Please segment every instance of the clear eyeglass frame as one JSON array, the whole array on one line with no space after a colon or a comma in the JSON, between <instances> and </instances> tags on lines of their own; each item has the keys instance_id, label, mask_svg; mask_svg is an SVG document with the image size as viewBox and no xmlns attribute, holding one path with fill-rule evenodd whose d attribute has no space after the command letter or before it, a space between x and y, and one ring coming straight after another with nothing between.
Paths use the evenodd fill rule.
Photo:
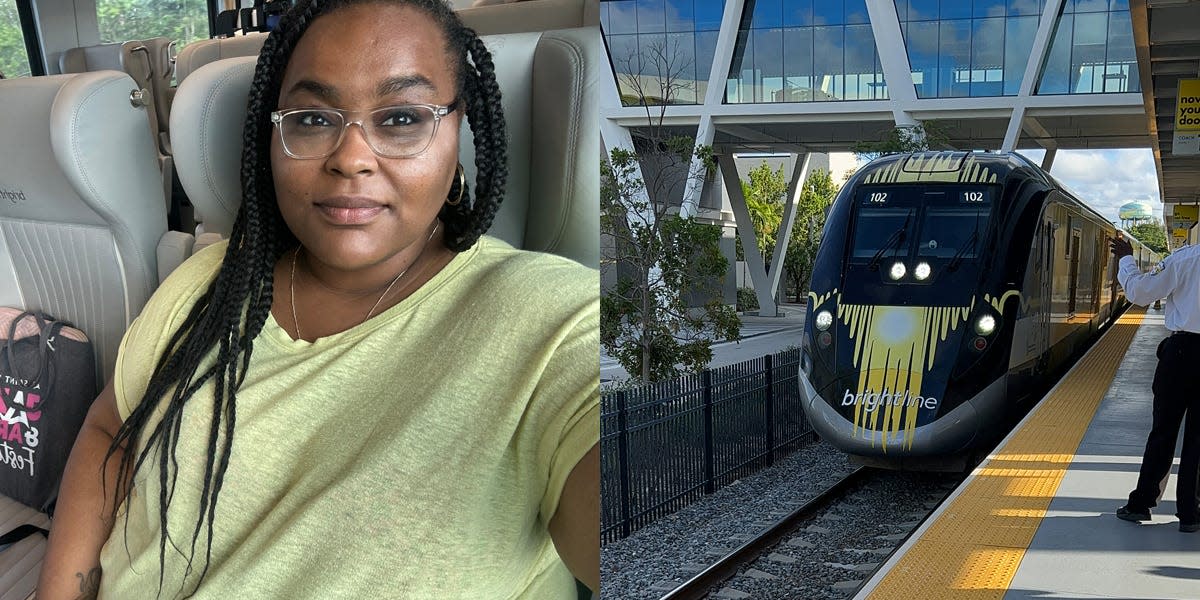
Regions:
<instances>
[{"instance_id":1,"label":"clear eyeglass frame","mask_svg":"<svg viewBox=\"0 0 1200 600\"><path fill-rule=\"evenodd\" d=\"M279 133L280 141L286 155L294 159L305 160L326 158L337 152L345 138L346 132L351 125L357 124L363 132L368 145L377 156L384 158L407 158L419 155L426 151L435 137L442 118L456 110L458 102L454 101L450 105L407 104L382 107L366 111L366 117L351 121L346 115L365 112L330 108L305 108L285 109L269 113L271 122ZM418 150L402 153L389 153L381 151L376 143L374 129L371 118L378 113L417 108L418 109L429 110L433 119L433 126L425 142ZM295 153L289 146L283 131L283 120L291 114L317 112L335 114L343 121L337 139L330 146L329 150L321 154L304 155Z\"/></svg>"}]
</instances>

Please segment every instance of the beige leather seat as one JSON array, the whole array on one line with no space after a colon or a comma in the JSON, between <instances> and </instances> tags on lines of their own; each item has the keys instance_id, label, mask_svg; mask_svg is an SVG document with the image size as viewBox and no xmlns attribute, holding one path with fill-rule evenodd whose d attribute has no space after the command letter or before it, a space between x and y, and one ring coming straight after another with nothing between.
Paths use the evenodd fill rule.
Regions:
<instances>
[{"instance_id":1,"label":"beige leather seat","mask_svg":"<svg viewBox=\"0 0 1200 600\"><path fill-rule=\"evenodd\" d=\"M129 94L139 86L127 75L109 70L69 75L0 80L0 157L0 188L5 192L0 213L0 305L38 309L73 322L90 337L96 349L98 381L108 381L122 334L158 284L158 248L167 231L155 142L146 127L146 107L132 105Z\"/></svg>"},{"instance_id":2,"label":"beige leather seat","mask_svg":"<svg viewBox=\"0 0 1200 600\"><path fill-rule=\"evenodd\" d=\"M598 27L484 37L493 54L502 94L509 139L509 170L506 197L489 233L520 247L563 255L597 269L599 261L599 141L596 90L602 51ZM240 203L240 163L243 117L256 57L246 57L213 62L188 75L177 91L170 119L178 174L206 232L228 235ZM464 122L461 134L460 156L469 181L474 181L474 148L469 128Z\"/></svg>"},{"instance_id":3,"label":"beige leather seat","mask_svg":"<svg viewBox=\"0 0 1200 600\"><path fill-rule=\"evenodd\" d=\"M72 322L88 334L94 346L99 382L111 377L121 336L158 284L156 249L167 230L154 140L147 127L147 108L130 104L130 93L139 86L126 74L108 70L78 74L0 80L0 188L0 305L40 310ZM33 594L46 542L41 535L31 535L0 554L0 600L24 600ZM0 495L0 534L24 522L48 528L49 517Z\"/></svg>"}]
</instances>

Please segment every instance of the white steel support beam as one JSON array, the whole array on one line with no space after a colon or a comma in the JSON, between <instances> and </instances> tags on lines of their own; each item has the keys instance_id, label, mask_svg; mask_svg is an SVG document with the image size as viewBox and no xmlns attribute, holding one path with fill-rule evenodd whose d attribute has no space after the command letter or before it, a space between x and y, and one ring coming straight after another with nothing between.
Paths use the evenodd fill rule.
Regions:
<instances>
[{"instance_id":1,"label":"white steel support beam","mask_svg":"<svg viewBox=\"0 0 1200 600\"><path fill-rule=\"evenodd\" d=\"M1032 95L1050 46L1058 16L1063 6L1064 0L1047 0L1032 47L1023 76L1021 86L1018 93L1018 97L1028 97Z\"/></svg>"},{"instance_id":2,"label":"white steel support beam","mask_svg":"<svg viewBox=\"0 0 1200 600\"><path fill-rule=\"evenodd\" d=\"M778 297L781 276L785 269L784 265L787 248L794 225L798 204L811 163L812 153L806 153L796 158L785 204L783 218L777 233L775 246L769 272L770 284L769 288L772 298Z\"/></svg>"},{"instance_id":3,"label":"white steel support beam","mask_svg":"<svg viewBox=\"0 0 1200 600\"><path fill-rule=\"evenodd\" d=\"M741 182L733 155L729 154L722 154L717 157L719 170L735 216L736 226L744 255L759 305L759 314L765 316L777 316L777 312L774 297L767 288L768 281L763 259L757 245L756 234L741 186Z\"/></svg>"},{"instance_id":4,"label":"white steel support beam","mask_svg":"<svg viewBox=\"0 0 1200 600\"><path fill-rule=\"evenodd\" d=\"M1057 147L1050 147L1045 149L1046 151L1041 166L1042 171L1050 172L1057 152Z\"/></svg>"},{"instance_id":5,"label":"white steel support beam","mask_svg":"<svg viewBox=\"0 0 1200 600\"><path fill-rule=\"evenodd\" d=\"M1025 106L1016 106L1012 112L1001 148L1001 152L1011 152L1015 150L1022 130L1022 125L1024 120Z\"/></svg>"},{"instance_id":6,"label":"white steel support beam","mask_svg":"<svg viewBox=\"0 0 1200 600\"><path fill-rule=\"evenodd\" d=\"M745 6L745 0L726 0L720 28L703 104L708 107L721 105L725 94L726 82L733 56L742 12ZM683 192L680 215L686 218L695 215L699 209L699 198L703 189L703 181L705 173L703 161L700 157L693 157L688 173L688 180ZM711 111L705 111L700 117L698 125L695 144L703 146L711 146L716 135Z\"/></svg>"},{"instance_id":7,"label":"white steel support beam","mask_svg":"<svg viewBox=\"0 0 1200 600\"><path fill-rule=\"evenodd\" d=\"M880 61L886 79L889 98L903 105L915 103L917 99L912 79L911 70L895 6L894 0L866 0L868 14Z\"/></svg>"}]
</instances>

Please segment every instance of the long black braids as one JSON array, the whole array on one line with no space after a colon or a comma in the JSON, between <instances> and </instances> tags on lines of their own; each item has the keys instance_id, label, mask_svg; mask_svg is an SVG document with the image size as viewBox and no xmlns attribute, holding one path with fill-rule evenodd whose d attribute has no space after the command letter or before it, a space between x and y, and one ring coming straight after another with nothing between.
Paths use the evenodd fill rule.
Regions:
<instances>
[{"instance_id":1,"label":"long black braids","mask_svg":"<svg viewBox=\"0 0 1200 600\"><path fill-rule=\"evenodd\" d=\"M197 542L205 532L205 561L196 586L204 579L210 563L217 503L230 459L236 422L236 394L245 376L255 341L269 316L273 295L274 264L298 242L283 219L276 202L270 159L272 127L268 113L277 109L282 79L293 50L314 19L360 0L300 0L283 18L265 42L258 59L250 90L244 129L241 177L243 200L218 274L172 335L151 376L145 394L122 425L109 448L105 462L125 445L132 450L121 453L111 518L115 524L119 506L131 498L133 477L153 455L158 468L160 533L159 596L164 583L168 524L167 511L174 495L178 470L175 452L180 437L184 406L211 380L213 397L205 471L185 575L191 574ZM507 175L506 133L492 57L476 34L464 26L444 0L361 0L365 2L410 5L430 16L441 28L457 72L458 99L474 137L476 174L474 199L457 178L451 185L447 201L462 197L461 202L444 204L439 216L445 227L444 245L453 251L465 251L488 230L503 197ZM152 418L161 409L161 419ZM176 539L171 544L180 552Z\"/></svg>"}]
</instances>

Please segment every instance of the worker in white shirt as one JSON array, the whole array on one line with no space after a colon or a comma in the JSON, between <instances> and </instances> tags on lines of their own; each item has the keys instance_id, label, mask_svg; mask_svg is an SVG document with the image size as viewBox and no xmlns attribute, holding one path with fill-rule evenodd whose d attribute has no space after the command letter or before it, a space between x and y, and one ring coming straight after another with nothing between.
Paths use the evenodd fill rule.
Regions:
<instances>
[{"instance_id":1,"label":"worker in white shirt","mask_svg":"<svg viewBox=\"0 0 1200 600\"><path fill-rule=\"evenodd\" d=\"M1116 517L1129 521L1150 521L1150 508L1156 505L1172 463L1180 425L1186 420L1176 499L1180 531L1190 533L1200 530L1200 500L1197 495L1197 483L1200 472L1200 394L1196 393L1191 379L1180 375L1194 371L1200 363L1200 246L1187 246L1168 256L1148 273L1142 273L1132 256L1132 246L1126 239L1119 237L1110 242L1112 252L1119 260L1118 281L1132 303L1143 306L1164 298L1164 325L1172 333L1159 344L1157 351L1158 362L1153 381L1153 413L1152 428L1147 440L1136 488L1129 495L1128 503L1117 510Z\"/></svg>"}]
</instances>

